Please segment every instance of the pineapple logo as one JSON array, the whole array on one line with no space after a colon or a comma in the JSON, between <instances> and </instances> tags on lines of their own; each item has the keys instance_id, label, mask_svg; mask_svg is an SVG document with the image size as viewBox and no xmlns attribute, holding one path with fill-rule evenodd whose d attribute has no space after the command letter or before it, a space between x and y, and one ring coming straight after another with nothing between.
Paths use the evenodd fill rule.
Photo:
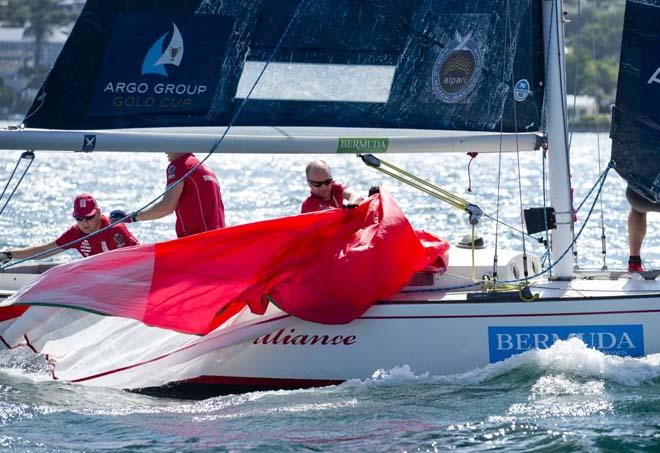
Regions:
<instances>
[{"instance_id":1,"label":"pineapple logo","mask_svg":"<svg viewBox=\"0 0 660 453\"><path fill-rule=\"evenodd\" d=\"M456 103L466 98L474 89L479 81L483 63L481 53L476 43L469 32L465 37L455 31L455 37L439 55L433 67L432 82L434 93L441 101L449 103Z\"/></svg>"}]
</instances>

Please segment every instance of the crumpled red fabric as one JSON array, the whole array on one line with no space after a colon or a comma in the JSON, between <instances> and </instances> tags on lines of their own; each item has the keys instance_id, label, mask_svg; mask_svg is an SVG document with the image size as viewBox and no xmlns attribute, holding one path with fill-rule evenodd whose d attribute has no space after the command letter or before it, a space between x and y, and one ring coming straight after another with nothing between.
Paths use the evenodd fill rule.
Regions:
<instances>
[{"instance_id":1,"label":"crumpled red fabric","mask_svg":"<svg viewBox=\"0 0 660 453\"><path fill-rule=\"evenodd\" d=\"M410 280L414 273L430 266L446 267L448 243L428 233L415 231L393 198L383 190L354 209L336 209L229 227L162 243L119 249L53 268L11 298L12 303L67 306L112 316L122 316L140 320L146 324L192 334L207 334L247 305L256 313L264 313L268 303L274 303L285 312L308 321L331 324L351 322L379 300L394 295Z\"/></svg>"}]
</instances>

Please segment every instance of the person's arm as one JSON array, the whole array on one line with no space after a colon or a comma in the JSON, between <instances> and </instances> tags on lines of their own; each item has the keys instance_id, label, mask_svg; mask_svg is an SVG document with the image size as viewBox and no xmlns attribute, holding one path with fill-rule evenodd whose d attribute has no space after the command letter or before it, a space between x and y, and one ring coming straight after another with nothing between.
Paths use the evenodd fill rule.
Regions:
<instances>
[{"instance_id":1,"label":"person's arm","mask_svg":"<svg viewBox=\"0 0 660 453\"><path fill-rule=\"evenodd\" d=\"M179 199L183 191L183 186L184 182L181 182L171 190L165 194L159 202L147 209L138 213L135 217L135 221L142 221L159 219L168 215L175 211Z\"/></svg>"},{"instance_id":2,"label":"person's arm","mask_svg":"<svg viewBox=\"0 0 660 453\"><path fill-rule=\"evenodd\" d=\"M48 251L48 250L56 248L57 249L45 255L39 257L34 259L43 259L57 254L62 252L64 250L59 249L55 241L46 244L37 246L28 247L19 249L12 249L8 250L11 254L14 259L23 259L32 257L34 255Z\"/></svg>"},{"instance_id":3,"label":"person's arm","mask_svg":"<svg viewBox=\"0 0 660 453\"><path fill-rule=\"evenodd\" d=\"M350 188L346 187L343 192L342 196L346 202L345 204L350 205L357 205L361 203L364 199L365 198L359 195Z\"/></svg>"}]
</instances>

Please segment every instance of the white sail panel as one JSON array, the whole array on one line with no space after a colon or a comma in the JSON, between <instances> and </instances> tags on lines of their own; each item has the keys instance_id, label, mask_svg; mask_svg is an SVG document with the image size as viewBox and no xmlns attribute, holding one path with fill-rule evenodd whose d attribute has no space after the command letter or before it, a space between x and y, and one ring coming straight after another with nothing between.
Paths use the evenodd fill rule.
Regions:
<instances>
[{"instance_id":1,"label":"white sail panel","mask_svg":"<svg viewBox=\"0 0 660 453\"><path fill-rule=\"evenodd\" d=\"M327 64L291 63L270 63L256 86L257 79L267 62L245 62L237 90L236 98L243 99L249 95L251 99L339 102L356 102L387 103L390 94L396 66ZM249 94L253 86L254 90Z\"/></svg>"}]
</instances>

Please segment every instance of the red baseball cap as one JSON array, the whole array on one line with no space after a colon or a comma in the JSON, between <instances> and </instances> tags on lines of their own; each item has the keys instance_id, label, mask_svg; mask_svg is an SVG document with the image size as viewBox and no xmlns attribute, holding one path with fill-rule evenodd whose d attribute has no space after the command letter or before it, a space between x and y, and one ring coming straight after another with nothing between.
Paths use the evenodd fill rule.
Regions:
<instances>
[{"instance_id":1,"label":"red baseball cap","mask_svg":"<svg viewBox=\"0 0 660 453\"><path fill-rule=\"evenodd\" d=\"M79 193L75 198L73 204L73 209L72 216L75 218L85 217L90 216L95 214L98 207L96 201L92 195L88 193Z\"/></svg>"}]
</instances>

